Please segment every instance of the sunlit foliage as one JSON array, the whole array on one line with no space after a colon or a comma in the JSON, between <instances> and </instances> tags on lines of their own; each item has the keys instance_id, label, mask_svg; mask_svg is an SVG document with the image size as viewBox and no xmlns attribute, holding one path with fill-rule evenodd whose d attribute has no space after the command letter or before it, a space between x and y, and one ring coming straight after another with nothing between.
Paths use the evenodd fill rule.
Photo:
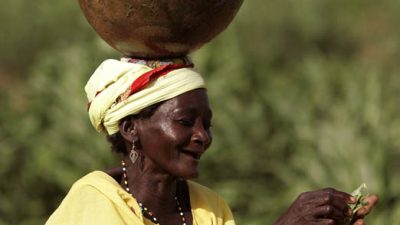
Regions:
<instances>
[{"instance_id":1,"label":"sunlit foliage","mask_svg":"<svg viewBox=\"0 0 400 225\"><path fill-rule=\"evenodd\" d=\"M210 99L214 113L213 126L214 142L203 160L200 181L222 194L232 207L238 224L252 225L271 224L301 192L330 186L345 191L351 191L361 183L366 182L370 192L378 193L381 198L380 204L367 221L369 225L400 224L400 104L400 75L398 63L400 56L400 2L396 0L370 1L366 0L328 1L306 0L302 1L284 0L278 1L246 0L234 23L216 39L193 55L197 67L206 77ZM59 203L75 180L92 170L101 170L117 164L119 157L113 156L103 135L96 133L92 128L86 114L86 98L82 88L93 70L106 58L118 58L119 54L102 42L94 33L82 16L76 1L32 1L14 0L0 7L0 141L0 224L42 224Z\"/></svg>"}]
</instances>

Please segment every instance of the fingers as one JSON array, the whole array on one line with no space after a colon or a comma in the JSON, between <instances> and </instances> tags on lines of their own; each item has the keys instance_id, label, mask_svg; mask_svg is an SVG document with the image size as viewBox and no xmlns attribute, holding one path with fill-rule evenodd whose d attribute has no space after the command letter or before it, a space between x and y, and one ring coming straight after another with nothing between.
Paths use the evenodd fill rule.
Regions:
<instances>
[{"instance_id":1,"label":"fingers","mask_svg":"<svg viewBox=\"0 0 400 225\"><path fill-rule=\"evenodd\" d=\"M334 204L338 206L345 205L344 203L348 204L349 203L355 203L356 201L356 199L352 196L349 194L344 192L338 191L332 188L325 188L327 189L322 189L322 190L318 192L319 196L315 196L319 199L319 204L321 205L330 204Z\"/></svg>"},{"instance_id":2,"label":"fingers","mask_svg":"<svg viewBox=\"0 0 400 225\"><path fill-rule=\"evenodd\" d=\"M318 220L315 224L316 225L334 225L338 224L335 220L331 219L322 219Z\"/></svg>"},{"instance_id":3,"label":"fingers","mask_svg":"<svg viewBox=\"0 0 400 225\"><path fill-rule=\"evenodd\" d=\"M346 203L352 203L356 202L356 200L353 196L348 193L336 190L332 188L328 188L328 190L332 190L332 194L333 193L335 197L340 198L346 200Z\"/></svg>"},{"instance_id":4,"label":"fingers","mask_svg":"<svg viewBox=\"0 0 400 225\"><path fill-rule=\"evenodd\" d=\"M315 214L316 218L320 218L329 219L336 221L337 223L341 223L345 221L348 216L348 214L339 209L334 207L330 205L319 206L315 211Z\"/></svg>"},{"instance_id":5,"label":"fingers","mask_svg":"<svg viewBox=\"0 0 400 225\"><path fill-rule=\"evenodd\" d=\"M361 218L369 214L379 201L379 197L377 195L373 194L364 198L364 202L367 203L367 204L359 209L356 213L356 217Z\"/></svg>"},{"instance_id":6,"label":"fingers","mask_svg":"<svg viewBox=\"0 0 400 225\"><path fill-rule=\"evenodd\" d=\"M276 224L295 225L337 225L349 220L351 218L352 212L348 204L352 203L356 203L356 199L349 194L330 188L325 189L301 193L285 214L281 216ZM362 218L372 210L378 201L378 197L375 195L371 195L364 199L368 204L359 209L358 215L355 216L353 225L366 225Z\"/></svg>"},{"instance_id":7,"label":"fingers","mask_svg":"<svg viewBox=\"0 0 400 225\"><path fill-rule=\"evenodd\" d=\"M365 225L365 223L363 219L359 219L357 220L352 224L355 225Z\"/></svg>"},{"instance_id":8,"label":"fingers","mask_svg":"<svg viewBox=\"0 0 400 225\"><path fill-rule=\"evenodd\" d=\"M333 216L331 217L338 221L343 221L343 218L349 217L352 213L352 212L348 205L349 202L355 201L355 199L352 199L352 196L344 192L341 192L331 188L326 188L328 189L323 189L321 193L321 197L319 199L319 205L324 207L322 207L320 212L323 212L325 209L325 216ZM318 216L324 216L322 215L318 214L320 215Z\"/></svg>"},{"instance_id":9,"label":"fingers","mask_svg":"<svg viewBox=\"0 0 400 225\"><path fill-rule=\"evenodd\" d=\"M312 192L307 192L302 194L299 199L301 202L303 207L307 207L309 212L313 218L317 219L332 220L337 222L335 223L341 223L350 216L352 212L348 205L348 202L351 202L351 198L352 196L344 192L338 191L332 188L324 189Z\"/></svg>"}]
</instances>

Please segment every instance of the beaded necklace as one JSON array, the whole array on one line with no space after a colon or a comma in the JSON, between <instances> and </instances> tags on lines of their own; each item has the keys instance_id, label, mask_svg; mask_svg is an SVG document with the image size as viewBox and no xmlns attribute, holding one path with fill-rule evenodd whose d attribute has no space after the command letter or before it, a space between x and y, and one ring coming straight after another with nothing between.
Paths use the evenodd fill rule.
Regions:
<instances>
[{"instance_id":1,"label":"beaded necklace","mask_svg":"<svg viewBox=\"0 0 400 225\"><path fill-rule=\"evenodd\" d=\"M138 202L138 204L141 209L142 215L149 219L154 223L156 224L160 224L158 219L156 217L152 211L151 211L145 206L140 202ZM128 185L127 170L125 162L122 159L121 163L122 165L123 181L125 188L126 191L133 196L133 194L131 193ZM187 225L186 222L182 208L176 195L174 198L176 202L178 211L181 218L182 225Z\"/></svg>"}]
</instances>

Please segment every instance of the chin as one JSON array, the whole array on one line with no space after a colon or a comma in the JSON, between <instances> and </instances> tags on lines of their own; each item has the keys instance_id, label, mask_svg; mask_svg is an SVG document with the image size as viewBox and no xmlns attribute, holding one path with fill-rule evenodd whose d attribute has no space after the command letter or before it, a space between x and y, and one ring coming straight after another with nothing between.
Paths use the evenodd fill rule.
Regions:
<instances>
[{"instance_id":1,"label":"chin","mask_svg":"<svg viewBox=\"0 0 400 225\"><path fill-rule=\"evenodd\" d=\"M200 174L200 172L198 168L191 170L187 170L187 169L178 174L178 178L179 177L186 180L198 178Z\"/></svg>"},{"instance_id":2,"label":"chin","mask_svg":"<svg viewBox=\"0 0 400 225\"><path fill-rule=\"evenodd\" d=\"M199 177L200 173L198 171L195 173L191 174L185 178L183 179L194 179Z\"/></svg>"}]
</instances>

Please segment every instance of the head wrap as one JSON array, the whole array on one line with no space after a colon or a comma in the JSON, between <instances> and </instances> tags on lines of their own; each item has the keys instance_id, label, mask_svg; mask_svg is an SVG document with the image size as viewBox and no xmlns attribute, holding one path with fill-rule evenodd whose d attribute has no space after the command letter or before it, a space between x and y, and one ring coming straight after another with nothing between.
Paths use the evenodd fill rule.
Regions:
<instances>
[{"instance_id":1,"label":"head wrap","mask_svg":"<svg viewBox=\"0 0 400 225\"><path fill-rule=\"evenodd\" d=\"M100 132L105 131L110 135L118 132L119 128L119 121L126 116L139 113L143 109L152 105L175 97L186 92L199 88L203 88L205 84L202 76L187 64L165 63L150 63L138 60L131 60L124 58L120 61L110 59L105 61L99 66L86 84L85 89L89 103L88 108L90 120L95 129Z\"/></svg>"}]
</instances>

